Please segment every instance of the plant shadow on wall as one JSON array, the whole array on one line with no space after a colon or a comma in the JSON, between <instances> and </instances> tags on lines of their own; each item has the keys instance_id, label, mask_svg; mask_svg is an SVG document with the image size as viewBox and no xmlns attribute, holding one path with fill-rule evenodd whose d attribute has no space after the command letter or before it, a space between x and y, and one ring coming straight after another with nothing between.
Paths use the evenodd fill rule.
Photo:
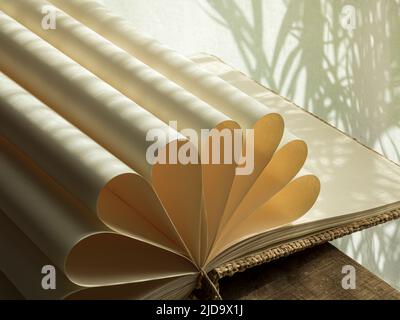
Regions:
<instances>
[{"instance_id":1,"label":"plant shadow on wall","mask_svg":"<svg viewBox=\"0 0 400 320\"><path fill-rule=\"evenodd\" d=\"M400 30L400 0L349 0L281 0L280 4L285 10L279 26L267 21L269 10L277 5L276 1L252 0L250 13L244 12L242 0L210 0L198 2L203 10L215 21L230 31L249 74L254 79L295 102L366 145L382 153L396 162L400 163L400 38L397 34ZM400 288L400 272L397 267L400 263L400 223L394 222L368 230L360 234L338 240L336 244L347 253L392 284ZM346 28L342 20L345 7L351 5L354 10L355 28ZM266 47L267 37L276 36L273 46Z\"/></svg>"}]
</instances>

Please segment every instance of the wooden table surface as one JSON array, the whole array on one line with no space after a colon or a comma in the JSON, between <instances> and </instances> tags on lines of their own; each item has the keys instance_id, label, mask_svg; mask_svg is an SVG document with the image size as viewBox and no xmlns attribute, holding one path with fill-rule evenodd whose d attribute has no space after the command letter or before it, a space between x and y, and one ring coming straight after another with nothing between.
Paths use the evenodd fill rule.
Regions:
<instances>
[{"instance_id":1,"label":"wooden table surface","mask_svg":"<svg viewBox=\"0 0 400 320\"><path fill-rule=\"evenodd\" d=\"M249 269L244 272L236 274L232 277L220 279L220 293L224 299L316 299L322 300L329 299L393 299L400 300L400 293L329 243L291 255L291 256L263 265ZM346 275L341 273L343 265L353 265L356 271L356 289L343 289L342 280Z\"/></svg>"}]
</instances>

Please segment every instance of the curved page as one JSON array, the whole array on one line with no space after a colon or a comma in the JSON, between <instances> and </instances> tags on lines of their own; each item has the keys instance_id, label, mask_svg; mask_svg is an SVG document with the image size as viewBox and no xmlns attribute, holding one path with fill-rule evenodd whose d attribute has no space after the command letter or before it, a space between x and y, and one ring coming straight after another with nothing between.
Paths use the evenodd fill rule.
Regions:
<instances>
[{"instance_id":1,"label":"curved page","mask_svg":"<svg viewBox=\"0 0 400 320\"><path fill-rule=\"evenodd\" d=\"M283 131L282 117L220 79L225 89L224 100L220 94L219 85L210 90L210 96L222 98L217 102L211 98L202 96L200 91L196 93L202 100L173 82L142 63L136 57L125 52L62 11L58 10L58 27L50 32L44 31L37 22L42 16L42 8L49 2L38 0L23 0L16 2L0 2L0 8L15 19L0 13L0 40L6 45L0 48L0 68L70 122L138 173L136 177L143 177L155 191L169 217L188 250L190 257L200 267L223 246L255 232L290 222L302 215L313 205L319 192L319 180L311 175L299 176L299 172L307 155L307 149L303 141ZM152 145L147 138L150 131L158 128L168 138L162 143L161 154L170 159L186 148L191 149L185 137L165 124L172 119L194 128L196 133L204 129L216 129L221 134L232 135L236 130L240 130L240 144L246 147L253 143L254 169L245 175L235 174L242 166L238 164L162 164L148 161L147 152ZM135 201L130 197L135 187L129 183L128 175L124 174L118 179L112 179L107 188L99 193L104 202L96 204L105 211L112 212L114 208L125 217L129 217L130 207L135 207ZM72 257L71 261L85 261L84 256L77 254L89 252L83 243ZM254 141L241 129L251 129L254 135ZM46 85L36 82L36 77L46 80ZM222 153L224 145L220 144L215 153ZM208 149L209 157L214 155L215 149ZM202 144L193 146L196 150L201 148ZM68 57L53 47L49 43L64 52ZM134 103L139 102L147 111ZM105 235L100 241L108 242ZM27 29L37 32L40 38ZM96 78L87 68L102 79ZM13 127L10 136L17 132ZM211 134L205 139L214 139ZM199 157L204 155L202 147ZM110 215L109 219L115 219L115 215ZM197 79L201 88L203 82ZM132 99L121 94L120 90ZM150 201L141 207L150 205ZM154 243L162 242L158 239Z\"/></svg>"},{"instance_id":2,"label":"curved page","mask_svg":"<svg viewBox=\"0 0 400 320\"><path fill-rule=\"evenodd\" d=\"M104 286L168 278L184 275L195 274L197 269L190 260L169 251L140 240L119 234L109 229L89 210L57 184L28 158L2 138L1 141L0 168L3 173L0 178L0 200L1 208L8 216L43 252L67 277L72 282L81 286Z\"/></svg>"},{"instance_id":3,"label":"curved page","mask_svg":"<svg viewBox=\"0 0 400 320\"><path fill-rule=\"evenodd\" d=\"M289 240L295 235L300 236L353 221L364 217L376 215L391 205L394 209L400 200L399 166L386 159L377 153L367 148L350 137L282 97L261 85L214 57L202 54L193 57L193 61L218 76L225 81L230 82L245 93L251 95L261 103L271 107L275 111L281 113L287 125L294 134L305 141L308 147L308 156L303 169L320 177L321 190L320 195L310 210L298 219L281 228L276 227L274 232L269 233L270 229L265 229L263 224L254 232L259 233L259 240L257 244L248 237L245 244L237 244L242 248L233 254L224 258L218 262L230 260L246 255L247 250L265 250L265 236L274 244L278 243L274 239Z\"/></svg>"},{"instance_id":4,"label":"curved page","mask_svg":"<svg viewBox=\"0 0 400 320\"><path fill-rule=\"evenodd\" d=\"M213 76L204 74L193 63L177 54L171 58L168 54L168 59L159 51L156 57L163 62L155 66L149 61L141 62L136 55L125 47L119 48L99 35L99 30L93 31L58 9L57 12L57 28L51 32L42 29L38 22L42 17L42 9L49 2L37 0L24 0L15 2L3 2L0 6L3 10L100 77L156 115L165 122L176 121L179 128L191 128L196 130L217 128L221 130L237 128L236 121L244 128L251 128L255 130L254 139L255 157L253 174L234 177L234 166L224 165L204 166L202 174L207 185L204 189L205 201L204 209L208 220L208 234L210 246L213 242L219 225L223 224L225 217L230 215L236 204L236 199L240 199L270 160L282 136L283 124L281 117L275 113L271 113L264 107L216 77L203 86L205 76ZM148 64L156 69L158 65L165 64L174 69L173 74L159 70L165 77L147 66ZM170 64L173 59L182 59L186 62L178 67ZM74 3L54 3L69 11ZM178 72L186 74L176 85L172 80L177 80L174 76ZM101 10L91 7L90 16L95 19ZM123 34L130 40L136 33L130 31ZM112 26L114 36L120 35L122 31L114 30ZM114 42L114 37L107 33L105 37ZM85 20L84 24L93 25ZM181 208L180 212L184 212L186 208ZM200 99L189 92L192 92L202 99ZM156 48L157 43L152 42ZM189 68L195 68L197 72ZM75 11L71 13L75 16Z\"/></svg>"},{"instance_id":5,"label":"curved page","mask_svg":"<svg viewBox=\"0 0 400 320\"><path fill-rule=\"evenodd\" d=\"M46 290L42 285L42 281L48 284L45 277L48 273L42 273L43 267L53 266L53 262L11 221L5 213L0 210L0 253L2 257L0 261L0 267L4 274L0 274L0 281L3 299L88 299L145 299L150 297L159 298L167 294L173 296L173 292L186 285L193 288L195 283L196 275L182 276L178 277L179 281L175 278L170 278L102 287L93 287L87 288L79 286L71 282L62 272L59 268L54 267L55 277L55 288L51 290Z\"/></svg>"},{"instance_id":6,"label":"curved page","mask_svg":"<svg viewBox=\"0 0 400 320\"><path fill-rule=\"evenodd\" d=\"M166 140L159 142L159 147L177 144L183 137L163 122L112 87L99 79L80 65L61 53L56 49L3 13L0 13L0 38L3 45L0 48L0 69L5 73L38 97L53 109L142 176L153 185L157 185L158 180L164 181L169 180L169 188L173 190L183 190L176 208L168 212L172 220L178 219L175 223L181 235L192 254L198 261L199 254L198 250L201 219L200 205L201 201L201 170L199 165L177 165L172 168L168 165L158 165L154 159L147 156L147 150L153 143L146 138L147 134L153 130L162 133ZM169 179L172 170L177 170L188 180L176 179ZM179 218L191 226L191 232L182 229ZM106 203L117 202L113 194L108 194L108 199ZM188 188L182 187L183 182L186 187L189 180L192 186ZM156 190L157 193L163 193L163 190ZM131 205L130 199L125 199ZM156 172L152 171L157 166Z\"/></svg>"},{"instance_id":7,"label":"curved page","mask_svg":"<svg viewBox=\"0 0 400 320\"><path fill-rule=\"evenodd\" d=\"M147 181L52 110L31 95L10 79L0 73L0 133L37 163L49 174L70 192L77 197L101 219L104 223L114 230L136 238L145 240L183 254L187 254L184 246L166 212L159 202L152 188Z\"/></svg>"}]
</instances>

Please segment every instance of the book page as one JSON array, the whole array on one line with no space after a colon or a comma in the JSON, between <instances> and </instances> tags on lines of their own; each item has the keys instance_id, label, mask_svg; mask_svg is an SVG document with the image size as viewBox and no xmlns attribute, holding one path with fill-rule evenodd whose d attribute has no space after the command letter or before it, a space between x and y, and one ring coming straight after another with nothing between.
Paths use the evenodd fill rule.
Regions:
<instances>
[{"instance_id":1,"label":"book page","mask_svg":"<svg viewBox=\"0 0 400 320\"><path fill-rule=\"evenodd\" d=\"M1 138L0 168L2 173L0 180L0 201L2 210L50 259L72 282L81 286L102 286L166 278L197 273L197 269L191 260L172 251L152 244L143 240L137 239L114 232L108 228L86 207L79 202L48 176L29 159ZM7 257L3 257L4 263L7 263Z\"/></svg>"},{"instance_id":2,"label":"book page","mask_svg":"<svg viewBox=\"0 0 400 320\"><path fill-rule=\"evenodd\" d=\"M164 180L164 175L168 175L169 166L157 166L157 175L153 171L153 162L148 161L147 152L152 142L145 138L152 129L163 133L167 139L163 143L167 147L185 138L159 119L98 78L6 15L1 13L0 37L3 44L0 55L1 67L4 72L37 96L80 130L84 132L136 172L146 180L144 181L137 175L131 175L131 188L138 180L140 185L132 189L134 194L135 190L149 191L142 198L151 202L152 192L151 187L146 185L147 180L152 186L161 184L154 183L159 179ZM194 181L193 188L182 188L180 179L169 179L169 188L184 191L176 209L178 213L187 208L193 208L184 215L174 214L184 218L186 222L191 224L194 231L189 233L184 230L178 230L182 235L187 236L184 240L186 246L190 247L190 252L199 261L199 250L200 232L198 227L201 223L201 202L195 203L190 202L195 193L200 200L201 188L194 188L201 183L199 166L193 165L197 169L187 172L185 167L180 165L174 167L186 173L185 187L188 181ZM92 204L91 208L100 210L104 207L101 201L96 204L91 198ZM112 201L114 197L105 195L106 202ZM37 81L37 77L46 83L46 87ZM124 200L132 206L136 205L127 198ZM14 37L17 32L20 36ZM113 218L112 214L107 218ZM168 213L173 215L174 211Z\"/></svg>"},{"instance_id":3,"label":"book page","mask_svg":"<svg viewBox=\"0 0 400 320\"><path fill-rule=\"evenodd\" d=\"M152 183L174 223L196 261L202 263L216 241L249 216L253 209L245 203L257 203L257 207L274 206L289 196L296 200L299 210L274 223L279 224L303 214L312 204L319 192L318 182L312 174L288 184L303 163L305 152L299 154L300 161L291 164L293 171L277 170L277 163L283 159L282 153L291 160L297 144L301 149L302 141L292 136L284 141L288 146L282 145L283 150L275 154L284 132L282 119L280 115L220 78L198 67L195 63L150 39L140 35L120 18L115 17L97 2L67 2L51 1L68 13L56 8L58 25L54 32L47 32L36 23L42 16L41 8L49 2L23 0L16 2L0 3L2 10L70 57L152 113L166 123L176 120L178 129L188 127L199 131L203 129L230 129L241 128L254 130L254 170L248 175L234 175L234 165L204 165L200 167L187 168L176 166L155 166L152 172ZM263 192L263 180L272 178L271 173L278 182L270 182L270 192L267 197ZM306 185L313 185L306 198L301 190ZM194 181L189 189L185 184L185 180ZM49 104L54 106L57 102L46 97ZM197 216L188 215L188 211L198 212ZM149 42L149 46L142 46L144 40ZM40 93L40 86L32 91ZM40 51L27 53L38 55ZM245 204L238 208L243 199ZM207 222L207 232L203 232ZM175 186L169 184L173 179ZM44 74L37 71L33 74ZM201 204L202 193L204 197Z\"/></svg>"},{"instance_id":4,"label":"book page","mask_svg":"<svg viewBox=\"0 0 400 320\"><path fill-rule=\"evenodd\" d=\"M56 9L59 23L58 28L51 33L46 32L37 25L36 21L41 15L40 9L45 1L38 1L34 4L26 0L19 2L0 5L3 10L103 79L156 115L165 122L176 119L180 128L190 127L196 130L216 128L220 129L240 127L244 129L254 129L254 143L255 155L253 172L248 175L234 176L234 166L204 165L202 172L204 184L204 201L203 208L207 223L207 240L201 243L208 243L208 251L216 239L221 226L228 220L249 188L256 180L276 150L283 135L282 117L218 78L196 66L193 62L139 33L121 18L115 16L96 1L49 1L66 12ZM163 99L156 99L162 87ZM147 96L151 88L151 97ZM183 233L185 228L179 228Z\"/></svg>"},{"instance_id":5,"label":"book page","mask_svg":"<svg viewBox=\"0 0 400 320\"><path fill-rule=\"evenodd\" d=\"M186 255L183 243L149 183L134 171L52 110L35 98L6 76L0 73L0 119L2 136L19 148L39 164L44 170L93 211L93 215L97 214L102 221L111 228L126 235L149 241ZM133 204L131 194L137 194L138 200Z\"/></svg>"},{"instance_id":6,"label":"book page","mask_svg":"<svg viewBox=\"0 0 400 320\"><path fill-rule=\"evenodd\" d=\"M227 128L238 126L226 116L157 73L78 22L72 25L73 19L65 15L65 30L60 16L60 25L48 40L62 49L71 48L67 52L79 62L146 107L147 112L114 88L96 77L80 65L61 53L36 35L6 15L2 14L2 35L5 45L2 49L2 67L4 72L37 96L77 127L89 135L140 174L154 186L168 212L194 259L199 262L200 258L201 226L205 221L202 217L202 175L209 176L208 170L202 171L199 165L152 166L148 160L148 151L151 144L147 136L152 129L162 133L167 137L166 146L186 139L167 124L174 120L180 128L191 128L200 133L200 129ZM42 15L41 10L43 3L29 1L21 2L1 2L0 7L23 21L37 31L43 31L34 18ZM209 200L204 207L218 208L215 202L224 202L231 187L230 179L221 179L218 190L221 197L215 198L208 206ZM174 207L168 202L175 197L170 193L175 190L179 195L180 201L174 201ZM46 80L51 90L33 80L38 77ZM171 179L170 174L178 171L183 179ZM16 30L20 31L26 36L14 38ZM223 176L223 169L212 172ZM33 47L26 44L34 42L38 45ZM206 201L212 193L206 192ZM187 187L188 181L192 182L191 187ZM42 36L51 34L46 31ZM120 59L125 53L125 59ZM168 187L163 186L168 181ZM103 70L108 72L102 75Z\"/></svg>"},{"instance_id":7,"label":"book page","mask_svg":"<svg viewBox=\"0 0 400 320\"><path fill-rule=\"evenodd\" d=\"M314 206L297 224L359 212L383 206L400 201L400 167L386 158L362 145L350 137L287 100L257 83L253 80L223 63L216 58L208 55L206 60L202 54L198 58L193 57L194 61L198 61L203 68L214 73L256 99L282 115L285 121L285 126L297 137L305 141L308 147L308 156L304 166L306 170L313 173L321 179L321 194Z\"/></svg>"},{"instance_id":8,"label":"book page","mask_svg":"<svg viewBox=\"0 0 400 320\"><path fill-rule=\"evenodd\" d=\"M123 51L83 25L59 11L58 15L59 27L50 33L42 29L36 22L42 15L41 9L45 2L20 1L3 3L0 7L64 52L106 81L146 108L166 123L176 120L180 128L192 128L196 130L217 128L221 130L225 128L238 128L234 121L216 109L151 69L134 57ZM177 187L165 186L165 182L170 182L167 166L162 167L158 166L152 174L155 188L162 199L179 232L186 241L198 262L200 253L200 228L194 232L190 226L204 224L201 213L207 215L208 231L207 237L209 244L213 242L223 215L229 215L230 202L243 196L246 190L259 174L274 152L282 135L283 124L279 115L268 115L268 112L258 112L261 119L255 125L255 131L267 130L272 133L266 138L261 132L256 135L256 150L255 169L252 175L234 179L234 166L204 166L202 173L203 179L207 185L204 189L204 211L201 211L201 183L193 183L190 189L185 187L182 180L174 179ZM188 176L188 171L182 168L181 175L187 180L200 181L201 177L194 172L199 169L191 170L192 174ZM172 206L167 200L177 199L171 192L180 193L182 201L174 201ZM197 217L188 217L188 209L198 213ZM228 201L228 210L224 214L224 207ZM194 203L198 204L197 208L192 207ZM233 183L234 192L230 192ZM160 170L166 171L160 175ZM252 112L259 110L252 108Z\"/></svg>"},{"instance_id":9,"label":"book page","mask_svg":"<svg viewBox=\"0 0 400 320\"><path fill-rule=\"evenodd\" d=\"M166 296L174 296L175 292L184 289L192 291L198 274L153 280L142 282L122 284L100 287L96 286L88 288L77 285L70 281L59 268L54 267L55 277L55 288L51 290L45 290L42 285L42 281L48 273L42 273L43 267L55 265L8 217L5 213L0 210L0 253L2 257L0 261L0 270L4 271L0 275L0 286L2 290L0 296L5 299L97 299L133 299L160 298ZM45 284L50 284L46 280ZM18 287L19 292L14 286Z\"/></svg>"},{"instance_id":10,"label":"book page","mask_svg":"<svg viewBox=\"0 0 400 320\"><path fill-rule=\"evenodd\" d=\"M303 168L321 179L321 193L314 205L305 215L298 216L297 220L282 227L282 232L291 233L295 238L297 229L312 230L313 226L320 228L327 227L341 221L351 221L351 216L369 215L391 205L400 204L400 167L307 112L252 80L214 57L205 55L199 55L192 58L207 70L217 75L282 115L285 121L286 126L293 134L307 143L308 149L308 156ZM234 244L271 230L277 239L280 228L276 225L272 228L257 222L260 222L256 219L250 223L248 231L243 231L248 234L231 241L230 245L225 244L225 249ZM225 250L219 247L219 252ZM251 246L256 247L255 243Z\"/></svg>"},{"instance_id":11,"label":"book page","mask_svg":"<svg viewBox=\"0 0 400 320\"><path fill-rule=\"evenodd\" d=\"M123 32L119 23L111 24L110 29L115 26L117 38L107 35L108 40L97 33L95 20L87 22L95 31L57 8L58 27L48 33L36 22L42 18L42 7L50 2L40 1L0 2L0 39L5 45L0 48L0 68L11 78L43 102L38 104L45 115L42 119L30 118L30 110L37 102L22 102L6 92L0 93L4 104L11 107L4 112L5 136L43 170L91 209L111 231L90 232L78 243L72 235L63 251L54 257L59 263L67 259L65 267L71 279L85 286L111 284L112 277L122 283L165 278L170 270L163 272L146 262L152 256L165 258L166 252L176 254L174 266L180 270L173 277L182 273L187 262L192 261L191 267L204 265L211 251L246 235L289 222L304 214L314 204L320 188L319 180L313 174L301 169L307 156L307 148L302 140L284 130L283 120L279 113L242 92L227 82L203 70L187 59L171 53L171 59L166 59L162 52L153 52L157 58L149 66L134 55L141 40L129 38L134 32L127 34L131 47L127 49L118 39ZM175 156L174 151L187 145L187 136L177 131L187 127L200 134L205 128L232 131L240 129L240 145L253 144L254 167L249 174L237 175L238 164L160 164L148 161L148 150L152 147L147 135L153 130L161 131L167 138L162 144L157 158L164 156L169 159ZM110 159L110 172L85 161L86 149L74 150L71 146L75 144L93 147L98 157ZM82 18L79 8L95 2L59 4ZM51 136L42 122L48 123L53 120L66 127ZM134 249L132 254L122 257L115 247ZM144 257L144 262L130 270L137 253ZM89 274L94 260L102 262L95 275ZM245 133L248 129L254 133L254 141L248 140ZM196 156L203 157L202 141L197 150ZM125 261L123 265L112 265L112 259ZM30 230L26 224L26 231L38 236L37 230ZM17 223L19 227L26 223L22 217ZM73 131L74 137L59 133ZM70 146L64 145L67 138L71 139ZM95 248L101 247L105 258ZM177 62L182 63L181 69L175 67ZM35 79L45 80L45 86ZM136 240L127 242L127 236ZM213 157L214 150L207 150ZM224 149L221 144L218 153ZM4 141L5 150L8 142Z\"/></svg>"}]
</instances>

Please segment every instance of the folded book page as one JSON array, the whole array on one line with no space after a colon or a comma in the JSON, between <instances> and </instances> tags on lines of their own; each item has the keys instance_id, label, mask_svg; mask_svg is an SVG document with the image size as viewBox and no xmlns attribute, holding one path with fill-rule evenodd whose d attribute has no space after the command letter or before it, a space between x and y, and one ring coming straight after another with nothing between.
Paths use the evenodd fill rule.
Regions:
<instances>
[{"instance_id":1,"label":"folded book page","mask_svg":"<svg viewBox=\"0 0 400 320\"><path fill-rule=\"evenodd\" d=\"M1 5L3 10L61 50L146 108L165 122L175 119L198 130L202 128L235 128L234 122L224 115L221 111L234 115L242 126L255 128L255 169L251 175L234 176L234 166L203 165L202 172L203 178L204 208L206 212L208 232L208 250L222 231L222 228L234 213L240 202L271 160L283 134L283 124L279 115L271 112L263 105L243 94L232 86L209 73L205 72L203 78L207 75L220 83L209 93L218 95L220 99L211 106L148 67L136 58L128 54L60 10L57 11L58 27L52 32L46 32L36 23L42 16L41 8L48 3L44 1L23 0L19 2L8 2ZM181 206L180 210L176 210L177 203L168 202L167 199L177 199L183 188L169 188L167 175L163 179L159 179L153 184L180 232L184 236L190 229L190 223L178 221L184 216L190 207ZM285 149L286 153L296 152L304 144L295 137ZM309 183L311 176L305 176L296 186L296 193L304 183ZM193 251L195 239L200 237L195 232L190 245ZM281 159L282 152L277 154L275 163ZM318 185L313 191L311 198L318 193ZM293 177L288 174L286 183ZM171 170L174 175L176 181L176 171ZM187 178L187 174L183 174L182 179ZM281 188L274 187L276 193ZM287 221L278 219L276 223ZM199 245L204 247L204 239ZM187 62L194 66L194 64L185 58ZM233 114L231 109L237 109ZM191 198L193 204L196 199ZM194 255L198 257L198 250ZM203 254L203 261L207 252ZM296 163L291 166L296 168ZM221 85L222 91L218 90Z\"/></svg>"},{"instance_id":2,"label":"folded book page","mask_svg":"<svg viewBox=\"0 0 400 320\"><path fill-rule=\"evenodd\" d=\"M142 289L142 297L179 295L193 288L197 273L227 249L243 240L288 224L302 216L314 205L320 190L320 183L311 166L303 169L308 153L307 145L302 139L285 130L279 108L257 101L244 90L210 72L188 59L139 34L121 19L117 18L93 1L22 0L0 2L0 69L5 75L0 74L0 110L2 155L0 163L8 173L1 180L1 207L7 217L76 285L97 287L90 292L104 297L112 291L120 297ZM240 165L207 163L185 164L161 164L149 161L148 152L152 145L147 133L157 130L167 137L158 147L170 159L174 151L190 145L188 136L178 131L189 127L199 134L203 129L254 130L254 170L248 175L235 175ZM57 28L50 32L41 28L42 8L51 3L57 5ZM21 190L36 203L33 207L21 201ZM195 145L196 157L203 158L203 145ZM241 130L242 145L249 144L247 137ZM87 290L78 290L75 296L85 297ZM112 286L110 292L100 286ZM64 232L58 237L61 224ZM217 153L225 149L222 143ZM214 150L209 148L208 152L212 157Z\"/></svg>"},{"instance_id":3,"label":"folded book page","mask_svg":"<svg viewBox=\"0 0 400 320\"><path fill-rule=\"evenodd\" d=\"M57 6L130 54L136 59L136 64L140 60L200 99L212 108L200 108L201 113L218 110L237 122L241 127L254 129L255 168L251 175L233 176L233 168L229 166L203 166L203 173L205 184L205 205L208 222L208 247L212 246L221 228L229 218L249 187L253 184L276 150L283 133L283 123L281 117L263 106L224 81L202 69L185 57L163 46L153 39L140 34L128 23L121 18L114 15L99 3L94 1L72 1L67 3L62 1L51 1ZM112 79L112 73L120 75L125 65L120 63L107 70L100 71L105 81ZM62 47L68 51L71 47L66 44ZM90 63L84 64L90 69ZM81 61L83 57L75 57ZM197 117L193 113L190 117ZM128 96L132 96L128 90Z\"/></svg>"},{"instance_id":4,"label":"folded book page","mask_svg":"<svg viewBox=\"0 0 400 320\"><path fill-rule=\"evenodd\" d=\"M200 54L191 58L203 68L225 80L282 115L286 124L295 135L307 143L308 149L308 156L303 169L316 175L321 181L321 192L316 202L308 212L295 221L279 228L265 229L263 224L254 223L252 232L225 245L215 256L220 255L209 267L218 266L222 261L231 260L258 250L262 250L269 246L335 226L342 225L363 217L373 216L400 207L400 167L373 151L367 148L328 124L282 97L257 83L245 75L222 62L218 58L208 55Z\"/></svg>"},{"instance_id":5,"label":"folded book page","mask_svg":"<svg viewBox=\"0 0 400 320\"><path fill-rule=\"evenodd\" d=\"M2 298L7 299L109 299L134 299L159 298L165 296L168 298L172 298L176 297L175 291L180 291L182 287L187 290L180 297L187 295L193 290L193 285L196 275L183 276L133 283L100 287L95 286L90 288L78 286L69 280L60 269L55 268L55 287L50 290L43 286L43 280L45 276L42 272L43 267L49 266L53 266L53 262L12 222L4 212L0 211L0 253L2 257L0 261L0 268L6 273L0 277L0 283L2 291ZM9 247L9 242L13 243L13 251ZM10 280L19 289L17 290L10 282Z\"/></svg>"}]
</instances>

